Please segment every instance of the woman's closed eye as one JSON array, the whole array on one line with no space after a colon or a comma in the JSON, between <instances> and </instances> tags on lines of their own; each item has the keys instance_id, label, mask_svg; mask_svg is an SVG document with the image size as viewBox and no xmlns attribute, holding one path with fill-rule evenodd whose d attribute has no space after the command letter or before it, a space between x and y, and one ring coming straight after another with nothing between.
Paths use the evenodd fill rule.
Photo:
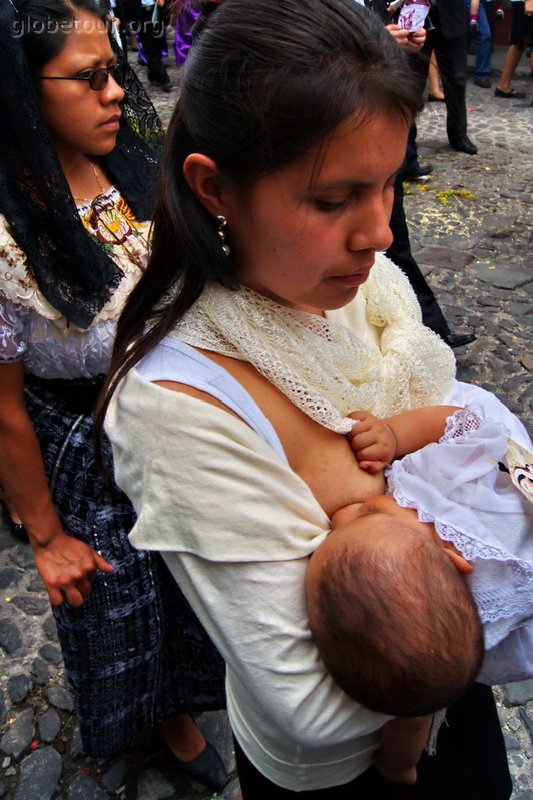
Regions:
<instances>
[{"instance_id":1,"label":"woman's closed eye","mask_svg":"<svg viewBox=\"0 0 533 800\"><path fill-rule=\"evenodd\" d=\"M350 202L351 198L346 198L342 200L331 200L319 199L317 198L313 200L314 207L319 211L326 213L333 213L337 211L343 210L348 207Z\"/></svg>"}]
</instances>

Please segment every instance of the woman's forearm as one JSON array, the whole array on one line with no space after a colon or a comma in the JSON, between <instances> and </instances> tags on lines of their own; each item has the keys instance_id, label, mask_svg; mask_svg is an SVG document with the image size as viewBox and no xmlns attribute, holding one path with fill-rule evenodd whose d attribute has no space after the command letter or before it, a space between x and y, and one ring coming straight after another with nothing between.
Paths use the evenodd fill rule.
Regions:
<instances>
[{"instance_id":1,"label":"woman's forearm","mask_svg":"<svg viewBox=\"0 0 533 800\"><path fill-rule=\"evenodd\" d=\"M43 546L63 532L62 526L54 509L42 460L39 443L25 404L24 389L25 378L23 366L21 362L0 365L0 483L10 507L16 512L27 531L33 544Z\"/></svg>"},{"instance_id":2,"label":"woman's forearm","mask_svg":"<svg viewBox=\"0 0 533 800\"><path fill-rule=\"evenodd\" d=\"M10 506L15 510L32 540L39 545L46 545L56 536L63 533L62 525L54 509L47 482L38 441L31 422L25 408L9 409L8 413L0 412L0 481Z\"/></svg>"}]
</instances>

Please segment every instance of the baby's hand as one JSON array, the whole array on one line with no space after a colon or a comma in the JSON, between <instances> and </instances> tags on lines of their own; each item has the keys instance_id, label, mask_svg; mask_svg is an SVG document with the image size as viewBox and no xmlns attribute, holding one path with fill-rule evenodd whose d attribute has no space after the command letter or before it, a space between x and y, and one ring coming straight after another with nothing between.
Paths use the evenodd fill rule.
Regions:
<instances>
[{"instance_id":1,"label":"baby's hand","mask_svg":"<svg viewBox=\"0 0 533 800\"><path fill-rule=\"evenodd\" d=\"M359 502L343 507L334 513L331 518L331 529L333 530L351 522L359 517L361 508L363 503Z\"/></svg>"},{"instance_id":2,"label":"baby's hand","mask_svg":"<svg viewBox=\"0 0 533 800\"><path fill-rule=\"evenodd\" d=\"M378 773L385 779L392 782L404 785L415 785L417 778L417 770L415 766L402 770L390 769L386 759L383 755L382 750L378 751L374 757L374 765Z\"/></svg>"},{"instance_id":3,"label":"baby's hand","mask_svg":"<svg viewBox=\"0 0 533 800\"><path fill-rule=\"evenodd\" d=\"M376 474L383 470L395 457L397 448L396 439L392 431L387 424L366 412L353 412L349 417L355 420L352 429L347 435L360 467L372 474Z\"/></svg>"}]
</instances>

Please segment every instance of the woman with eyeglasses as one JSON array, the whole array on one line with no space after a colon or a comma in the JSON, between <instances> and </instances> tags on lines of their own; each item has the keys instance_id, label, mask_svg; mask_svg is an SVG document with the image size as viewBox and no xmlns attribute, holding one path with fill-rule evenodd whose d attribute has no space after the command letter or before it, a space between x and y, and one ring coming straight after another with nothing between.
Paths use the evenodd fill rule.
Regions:
<instances>
[{"instance_id":1,"label":"woman with eyeglasses","mask_svg":"<svg viewBox=\"0 0 533 800\"><path fill-rule=\"evenodd\" d=\"M135 520L134 509L111 479L113 470L109 446L103 445L103 472L94 460L92 410L111 355L118 316L128 295L143 271L147 255L152 182L157 168L161 129L154 110L131 70L119 63L106 22L108 6L97 0L0 0L0 91L3 113L0 125L0 478L8 519L19 536L27 534L55 614L67 672L73 688L85 752L102 758L127 748L143 730L156 726L184 773L218 788L228 780L223 763L186 712L222 707L222 661L157 556L131 548L126 537Z\"/></svg>"}]
</instances>

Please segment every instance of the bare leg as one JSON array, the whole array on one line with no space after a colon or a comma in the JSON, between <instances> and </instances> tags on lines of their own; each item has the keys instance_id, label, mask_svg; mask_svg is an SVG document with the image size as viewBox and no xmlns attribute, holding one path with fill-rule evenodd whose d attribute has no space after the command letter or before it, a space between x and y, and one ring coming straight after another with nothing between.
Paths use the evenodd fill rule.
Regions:
<instances>
[{"instance_id":1,"label":"bare leg","mask_svg":"<svg viewBox=\"0 0 533 800\"><path fill-rule=\"evenodd\" d=\"M510 45L505 58L501 76L496 88L509 93L511 89L511 82L524 50L516 45Z\"/></svg>"},{"instance_id":2,"label":"bare leg","mask_svg":"<svg viewBox=\"0 0 533 800\"><path fill-rule=\"evenodd\" d=\"M159 730L168 747L175 756L183 761L191 761L201 754L206 746L206 741L202 733L189 714L179 714L165 720L159 724Z\"/></svg>"},{"instance_id":3,"label":"bare leg","mask_svg":"<svg viewBox=\"0 0 533 800\"><path fill-rule=\"evenodd\" d=\"M432 51L428 73L427 81L429 94L439 99L444 99L444 95L440 83L440 78L438 68L435 57L434 51Z\"/></svg>"}]
</instances>

